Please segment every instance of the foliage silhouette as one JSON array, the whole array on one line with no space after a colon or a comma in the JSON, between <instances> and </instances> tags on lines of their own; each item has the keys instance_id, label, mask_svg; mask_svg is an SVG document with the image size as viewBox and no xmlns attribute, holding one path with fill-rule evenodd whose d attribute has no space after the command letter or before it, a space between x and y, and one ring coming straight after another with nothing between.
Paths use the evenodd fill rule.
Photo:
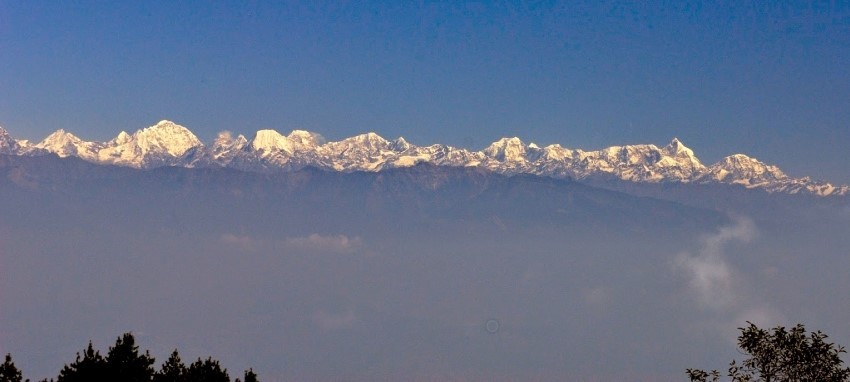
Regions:
<instances>
[{"instance_id":1,"label":"foliage silhouette","mask_svg":"<svg viewBox=\"0 0 850 382\"><path fill-rule=\"evenodd\" d=\"M186 374L185 382L230 382L230 379L226 369L222 369L218 361L209 358L203 360L199 359L190 365Z\"/></svg>"},{"instance_id":2,"label":"foliage silhouette","mask_svg":"<svg viewBox=\"0 0 850 382\"><path fill-rule=\"evenodd\" d=\"M115 346L111 347L105 360L107 368L106 372L110 379L118 381L135 382L150 382L154 373L153 365L155 361L147 351L142 355L139 354L138 348L135 344L135 339L131 333L126 333L116 340Z\"/></svg>"},{"instance_id":3,"label":"foliage silhouette","mask_svg":"<svg viewBox=\"0 0 850 382\"><path fill-rule=\"evenodd\" d=\"M199 359L188 367L183 363L177 350L173 351L170 356L162 365L159 371L155 371L154 366L155 360L147 350L141 354L132 333L126 333L119 337L104 357L93 346L91 341L83 351L76 354L75 362L63 366L55 382L231 382L226 369L222 368L218 361L209 357L205 360ZM0 367L0 382L23 382L22 374L12 362L11 355L7 353L5 361ZM245 382L258 382L257 375L250 369L244 373ZM40 382L53 382L53 379L45 379Z\"/></svg>"},{"instance_id":4,"label":"foliage silhouette","mask_svg":"<svg viewBox=\"0 0 850 382\"><path fill-rule=\"evenodd\" d=\"M153 377L153 382L182 382L186 379L187 369L181 359L177 350L175 349L170 356L162 366L160 370Z\"/></svg>"},{"instance_id":5,"label":"foliage silhouette","mask_svg":"<svg viewBox=\"0 0 850 382\"><path fill-rule=\"evenodd\" d=\"M22 373L15 365L12 361L10 354L6 354L5 358L5 362L0 366L0 382L22 382Z\"/></svg>"},{"instance_id":6,"label":"foliage silhouette","mask_svg":"<svg viewBox=\"0 0 850 382\"><path fill-rule=\"evenodd\" d=\"M105 382L109 381L106 369L106 360L100 355L99 351L95 350L91 342L89 342L88 346L82 353L77 353L76 360L72 363L63 367L57 379L58 382Z\"/></svg>"},{"instance_id":7,"label":"foliage silhouette","mask_svg":"<svg viewBox=\"0 0 850 382\"><path fill-rule=\"evenodd\" d=\"M244 376L244 381L241 382L258 382L257 375L253 372L253 368L245 371ZM238 378L237 381L239 381Z\"/></svg>"},{"instance_id":8,"label":"foliage silhouette","mask_svg":"<svg viewBox=\"0 0 850 382\"><path fill-rule=\"evenodd\" d=\"M738 364L734 359L730 364L727 375L734 382L753 382L757 381L774 382L795 381L829 382L850 381L850 368L845 368L839 354L846 352L843 347L827 342L828 335L818 331L807 334L804 325L799 324L789 329L779 326L769 330L760 328L748 321L749 327L738 329L742 332L738 339L738 347L751 357ZM719 381L720 373L715 370L708 372L698 369L687 369L686 372L692 382Z\"/></svg>"}]
</instances>

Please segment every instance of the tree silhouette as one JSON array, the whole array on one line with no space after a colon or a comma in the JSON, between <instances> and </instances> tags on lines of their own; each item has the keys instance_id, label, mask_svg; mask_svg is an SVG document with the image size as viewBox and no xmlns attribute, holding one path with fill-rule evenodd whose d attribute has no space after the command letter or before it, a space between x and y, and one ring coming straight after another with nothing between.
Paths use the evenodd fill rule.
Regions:
<instances>
[{"instance_id":1,"label":"tree silhouette","mask_svg":"<svg viewBox=\"0 0 850 382\"><path fill-rule=\"evenodd\" d=\"M10 353L5 356L5 361L0 367L0 382L22 382L22 373L15 365L12 361Z\"/></svg>"},{"instance_id":2,"label":"tree silhouette","mask_svg":"<svg viewBox=\"0 0 850 382\"><path fill-rule=\"evenodd\" d=\"M188 367L183 363L177 350L173 351L170 356L162 365L159 371L155 372L153 367L155 360L148 351L141 354L132 334L126 333L117 338L115 345L110 348L105 358L93 346L91 341L83 351L77 353L75 361L64 366L55 382L231 382L226 369L222 368L218 361L209 357L203 361L200 357ZM12 362L11 355L7 354L4 362L0 367L0 382L22 382L22 374ZM250 369L244 372L244 382L258 382L257 375ZM53 382L53 379L44 379L38 382ZM236 382L242 382L237 377Z\"/></svg>"},{"instance_id":3,"label":"tree silhouette","mask_svg":"<svg viewBox=\"0 0 850 382\"><path fill-rule=\"evenodd\" d=\"M751 356L739 365L734 359L730 364L727 375L734 382L754 382L758 381L773 382L796 381L839 382L850 381L850 368L845 368L839 354L846 352L843 347L825 341L828 336L819 331L807 335L804 325L798 324L789 330L781 326L768 330L759 328L749 321L747 328L739 328L741 335L737 338L740 349ZM715 370L708 372L697 369L686 369L691 381L703 382L720 380L720 373Z\"/></svg>"},{"instance_id":4,"label":"tree silhouette","mask_svg":"<svg viewBox=\"0 0 850 382\"><path fill-rule=\"evenodd\" d=\"M191 364L186 375L185 382L230 382L230 378L226 370L227 369L222 369L218 361L208 357L206 360L201 360L200 358Z\"/></svg>"},{"instance_id":5,"label":"tree silhouette","mask_svg":"<svg viewBox=\"0 0 850 382\"><path fill-rule=\"evenodd\" d=\"M254 373L252 369L250 369L245 371L244 376L244 382L258 382L258 378L256 374Z\"/></svg>"},{"instance_id":6,"label":"tree silhouette","mask_svg":"<svg viewBox=\"0 0 850 382\"><path fill-rule=\"evenodd\" d=\"M177 350L175 349L170 356L162 366L159 372L156 373L153 378L153 382L182 382L186 379L187 369L181 359Z\"/></svg>"},{"instance_id":7,"label":"tree silhouette","mask_svg":"<svg viewBox=\"0 0 850 382\"><path fill-rule=\"evenodd\" d=\"M58 382L105 382L109 381L106 365L106 361L102 357L99 352L94 349L90 341L87 348L82 353L77 353L75 362L64 366L57 379Z\"/></svg>"},{"instance_id":8,"label":"tree silhouette","mask_svg":"<svg viewBox=\"0 0 850 382\"><path fill-rule=\"evenodd\" d=\"M258 379L257 375L254 373L252 369L251 369L244 371L244 381L243 381L238 378L236 378L235 382L259 382Z\"/></svg>"},{"instance_id":9,"label":"tree silhouette","mask_svg":"<svg viewBox=\"0 0 850 382\"><path fill-rule=\"evenodd\" d=\"M130 382L150 382L154 373L153 365L155 361L147 351L142 355L139 354L138 346L135 345L135 337L130 333L126 333L116 340L115 346L110 348L105 360L107 367L107 372L111 380Z\"/></svg>"}]
</instances>

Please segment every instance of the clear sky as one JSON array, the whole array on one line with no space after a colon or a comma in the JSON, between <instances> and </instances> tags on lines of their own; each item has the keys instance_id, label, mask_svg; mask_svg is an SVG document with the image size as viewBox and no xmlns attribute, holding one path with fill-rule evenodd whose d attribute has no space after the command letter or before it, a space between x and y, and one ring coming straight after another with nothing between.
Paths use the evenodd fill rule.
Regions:
<instances>
[{"instance_id":1,"label":"clear sky","mask_svg":"<svg viewBox=\"0 0 850 382\"><path fill-rule=\"evenodd\" d=\"M443 143L478 149L503 136L518 136L527 141L592 149L618 144L641 143L665 144L675 135L709 164L728 154L743 152L779 166L791 174L850 184L850 6L847 2L741 5L737 2L655 6L637 2L414 2L278 2L32 1L1 1L0 10L0 124L16 137L38 140L61 127L89 140L108 140L122 130L133 131L167 118L190 128L206 142L220 129L250 135L259 128L273 128L284 133L296 128L316 131L333 140L373 130L387 138L403 136L415 144Z\"/></svg>"}]
</instances>

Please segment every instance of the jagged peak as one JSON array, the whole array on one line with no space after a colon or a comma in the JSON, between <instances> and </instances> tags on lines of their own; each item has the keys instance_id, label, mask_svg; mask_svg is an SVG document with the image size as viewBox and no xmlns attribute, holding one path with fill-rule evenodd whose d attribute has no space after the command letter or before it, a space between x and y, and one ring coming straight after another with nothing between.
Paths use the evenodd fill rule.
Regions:
<instances>
[{"instance_id":1,"label":"jagged peak","mask_svg":"<svg viewBox=\"0 0 850 382\"><path fill-rule=\"evenodd\" d=\"M789 177L775 165L771 165L749 156L740 153L727 156L722 159L718 162L710 166L710 171L715 174L724 173L722 177L726 177L725 172L729 172L739 174L739 178L742 176L762 176L762 174L769 174L776 179L785 179Z\"/></svg>"},{"instance_id":2,"label":"jagged peak","mask_svg":"<svg viewBox=\"0 0 850 382\"><path fill-rule=\"evenodd\" d=\"M721 159L718 163L755 163L764 165L765 163L760 161L757 159L741 153L737 153L735 154L729 155Z\"/></svg>"},{"instance_id":3,"label":"jagged peak","mask_svg":"<svg viewBox=\"0 0 850 382\"><path fill-rule=\"evenodd\" d=\"M5 154L11 154L20 148L20 144L14 139L13 139L7 131L0 126L0 153Z\"/></svg>"},{"instance_id":4,"label":"jagged peak","mask_svg":"<svg viewBox=\"0 0 850 382\"><path fill-rule=\"evenodd\" d=\"M388 142L388 141L378 134L374 132L366 132L368 133L360 134L350 138L351 139L359 141L379 141Z\"/></svg>"},{"instance_id":5,"label":"jagged peak","mask_svg":"<svg viewBox=\"0 0 850 382\"><path fill-rule=\"evenodd\" d=\"M481 152L487 156L500 161L505 161L514 162L523 160L527 147L521 139L517 137L504 137L492 143L492 144Z\"/></svg>"},{"instance_id":6,"label":"jagged peak","mask_svg":"<svg viewBox=\"0 0 850 382\"><path fill-rule=\"evenodd\" d=\"M348 138L344 139L336 143L344 145L342 146L358 145L373 149L376 148L382 148L387 146L391 143L376 133L372 132L361 134Z\"/></svg>"},{"instance_id":7,"label":"jagged peak","mask_svg":"<svg viewBox=\"0 0 850 382\"><path fill-rule=\"evenodd\" d=\"M194 134L187 128L183 126L168 120L161 120L156 124L140 130L135 133L138 134L148 134L156 132L174 132L186 134L190 135L194 138Z\"/></svg>"},{"instance_id":8,"label":"jagged peak","mask_svg":"<svg viewBox=\"0 0 850 382\"><path fill-rule=\"evenodd\" d=\"M684 143L676 137L661 148L652 144L613 146L593 151L564 148L559 143L542 147L532 142L527 144L518 137L502 137L481 151L470 151L440 144L420 147L411 144L403 137L388 141L373 131L326 144L321 134L295 129L285 136L272 129L258 130L251 140L227 131L221 131L207 149L190 130L169 120L161 120L154 125L137 131L131 135L124 130L109 142L85 142L63 129L57 130L37 145L27 145L24 141L12 139L4 128L0 127L0 152L18 155L37 155L41 152L62 152L95 162L147 168L165 165L183 165L184 156L190 160L206 150L214 155L240 156L237 167L252 164L251 154L274 159L264 171L289 162L283 157L293 157L298 165L309 164L343 171L353 169L380 171L389 163L398 166L408 162L429 161L437 165L460 166L481 166L507 174L526 173L559 177L564 176L585 177L596 173L613 174L625 180L640 182L674 181L731 183L774 190L786 190L805 188L820 195L850 193L850 186L835 187L827 183L813 181L808 178L789 178L779 168L743 154L730 155L709 167L703 166Z\"/></svg>"},{"instance_id":9,"label":"jagged peak","mask_svg":"<svg viewBox=\"0 0 850 382\"><path fill-rule=\"evenodd\" d=\"M497 146L516 145L524 145L524 143L519 137L513 136L515 137L503 137L495 141L491 144L491 146L495 145Z\"/></svg>"},{"instance_id":10,"label":"jagged peak","mask_svg":"<svg viewBox=\"0 0 850 382\"><path fill-rule=\"evenodd\" d=\"M489 152L494 152L498 151L503 150L508 147L521 147L524 149L526 146L524 142L520 138L516 137L502 137L492 143L486 148L482 151Z\"/></svg>"},{"instance_id":11,"label":"jagged peak","mask_svg":"<svg viewBox=\"0 0 850 382\"><path fill-rule=\"evenodd\" d=\"M281 150L291 152L292 150L293 142L287 137L272 129L261 129L256 132L251 142L251 147L255 150L260 151Z\"/></svg>"},{"instance_id":12,"label":"jagged peak","mask_svg":"<svg viewBox=\"0 0 850 382\"><path fill-rule=\"evenodd\" d=\"M664 147L663 149L668 155L675 156L678 154L685 154L688 156L694 156L694 152L680 141L677 137L674 137L669 144Z\"/></svg>"},{"instance_id":13,"label":"jagged peak","mask_svg":"<svg viewBox=\"0 0 850 382\"><path fill-rule=\"evenodd\" d=\"M184 153L192 147L204 145L193 132L185 127L168 120L162 120L155 125L139 130L133 134L132 138L136 141L134 144L142 148L143 153L154 147L160 147L164 149L171 155L178 156Z\"/></svg>"},{"instance_id":14,"label":"jagged peak","mask_svg":"<svg viewBox=\"0 0 850 382\"><path fill-rule=\"evenodd\" d=\"M574 150L568 149L563 147L559 144L551 144L542 148L542 157L547 159L554 160L563 161L572 158L574 154Z\"/></svg>"},{"instance_id":15,"label":"jagged peak","mask_svg":"<svg viewBox=\"0 0 850 382\"><path fill-rule=\"evenodd\" d=\"M755 167L775 169L776 171L780 171L776 166L768 164L753 157L739 153L727 156L723 158L711 167L738 168Z\"/></svg>"},{"instance_id":16,"label":"jagged peak","mask_svg":"<svg viewBox=\"0 0 850 382\"><path fill-rule=\"evenodd\" d=\"M73 134L68 132L63 129L58 129L46 137L43 141L60 138L66 138L71 139L78 140L80 139Z\"/></svg>"},{"instance_id":17,"label":"jagged peak","mask_svg":"<svg viewBox=\"0 0 850 382\"><path fill-rule=\"evenodd\" d=\"M59 129L49 135L40 142L35 145L35 147L45 149L58 149L57 145L58 146L73 145L84 143L82 140L71 133L66 132L64 129Z\"/></svg>"},{"instance_id":18,"label":"jagged peak","mask_svg":"<svg viewBox=\"0 0 850 382\"><path fill-rule=\"evenodd\" d=\"M409 149L412 145L403 137L399 137L393 141L391 145L393 150L396 151L404 151Z\"/></svg>"},{"instance_id":19,"label":"jagged peak","mask_svg":"<svg viewBox=\"0 0 850 382\"><path fill-rule=\"evenodd\" d=\"M122 130L123 131L120 131L118 135L109 142L113 144L120 145L126 143L131 139L131 137L127 132Z\"/></svg>"},{"instance_id":20,"label":"jagged peak","mask_svg":"<svg viewBox=\"0 0 850 382\"><path fill-rule=\"evenodd\" d=\"M256 131L254 135L254 139L261 138L259 139L275 138L277 139L286 138L285 136L281 134L277 131L273 129L261 129L257 131Z\"/></svg>"},{"instance_id":21,"label":"jagged peak","mask_svg":"<svg viewBox=\"0 0 850 382\"><path fill-rule=\"evenodd\" d=\"M146 152L155 147L160 147L166 150L171 155L178 156L183 154L192 147L203 146L203 144L193 132L185 127L168 120L163 120L152 126L138 130L128 138L124 137L125 133L118 136L114 142L119 145L127 144L131 143L141 148L142 152Z\"/></svg>"}]
</instances>

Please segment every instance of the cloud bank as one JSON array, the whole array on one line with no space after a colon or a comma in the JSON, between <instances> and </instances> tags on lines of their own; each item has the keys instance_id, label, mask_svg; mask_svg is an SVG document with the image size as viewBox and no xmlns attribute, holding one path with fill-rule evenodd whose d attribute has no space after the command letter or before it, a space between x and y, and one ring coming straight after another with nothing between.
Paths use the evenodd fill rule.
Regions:
<instances>
[{"instance_id":1,"label":"cloud bank","mask_svg":"<svg viewBox=\"0 0 850 382\"><path fill-rule=\"evenodd\" d=\"M703 311L719 316L723 320L733 320L735 325L748 321L763 325L771 325L782 321L782 315L755 296L745 280L745 276L733 266L728 257L734 255L745 256L746 253L729 253L729 246L735 243L747 243L754 239L758 231L752 219L737 217L732 225L722 227L715 233L703 236L699 241L699 247L696 253L685 252L678 255L673 261L674 269L686 278L690 292L695 295L697 304Z\"/></svg>"}]
</instances>

